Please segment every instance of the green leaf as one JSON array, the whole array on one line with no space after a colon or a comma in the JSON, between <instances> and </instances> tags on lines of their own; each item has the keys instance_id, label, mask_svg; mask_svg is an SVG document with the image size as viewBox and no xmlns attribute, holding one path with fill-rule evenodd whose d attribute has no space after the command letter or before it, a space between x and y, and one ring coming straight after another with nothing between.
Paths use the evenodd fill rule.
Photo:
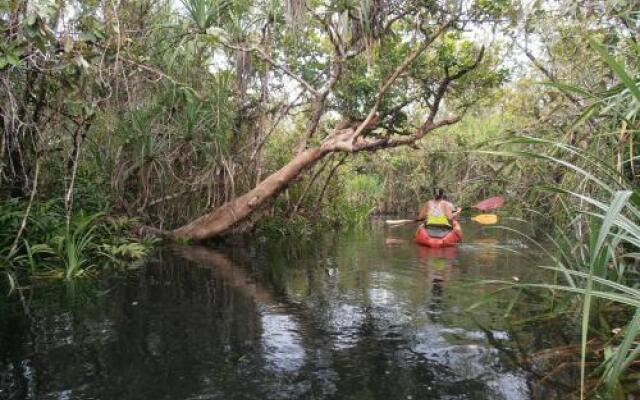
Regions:
<instances>
[{"instance_id":1,"label":"green leaf","mask_svg":"<svg viewBox=\"0 0 640 400\"><path fill-rule=\"evenodd\" d=\"M66 101L65 104L68 114L72 116L81 116L82 114L82 103L81 103L77 101Z\"/></svg>"},{"instance_id":2,"label":"green leaf","mask_svg":"<svg viewBox=\"0 0 640 400\"><path fill-rule=\"evenodd\" d=\"M595 103L585 109L578 118L574 121L570 127L571 132L580 126L591 117L600 106L600 103Z\"/></svg>"},{"instance_id":3,"label":"green leaf","mask_svg":"<svg viewBox=\"0 0 640 400\"><path fill-rule=\"evenodd\" d=\"M79 39L80 41L89 42L96 42L97 40L96 36L91 32L84 32L79 35Z\"/></svg>"},{"instance_id":4,"label":"green leaf","mask_svg":"<svg viewBox=\"0 0 640 400\"><path fill-rule=\"evenodd\" d=\"M540 84L547 86L555 88L560 90L564 92L569 92L577 94L583 97L592 98L597 98L597 96L582 88L578 86L565 84L561 83L547 82L543 82Z\"/></svg>"},{"instance_id":5,"label":"green leaf","mask_svg":"<svg viewBox=\"0 0 640 400\"><path fill-rule=\"evenodd\" d=\"M614 194L614 198L610 205L602 223L597 240L593 256L596 257L600 254L606 237L610 234L610 230L616 221L620 213L626 204L632 193L631 191L619 191Z\"/></svg>"},{"instance_id":6,"label":"green leaf","mask_svg":"<svg viewBox=\"0 0 640 400\"><path fill-rule=\"evenodd\" d=\"M629 76L622 65L607 51L605 47L591 38L588 38L589 42L592 47L596 50L612 69L636 99L636 100L640 102L640 90L637 85L635 81Z\"/></svg>"},{"instance_id":7,"label":"green leaf","mask_svg":"<svg viewBox=\"0 0 640 400\"><path fill-rule=\"evenodd\" d=\"M611 361L608 366L605 376L606 383L610 388L614 388L619 382L619 378L629 364L637 357L640 346L637 346L630 354L629 352L636 338L640 332L640 309L636 309L634 316L627 326L624 333L624 339L618 347Z\"/></svg>"},{"instance_id":8,"label":"green leaf","mask_svg":"<svg viewBox=\"0 0 640 400\"><path fill-rule=\"evenodd\" d=\"M20 64L20 59L13 54L6 54L5 57L8 63L14 66Z\"/></svg>"}]
</instances>

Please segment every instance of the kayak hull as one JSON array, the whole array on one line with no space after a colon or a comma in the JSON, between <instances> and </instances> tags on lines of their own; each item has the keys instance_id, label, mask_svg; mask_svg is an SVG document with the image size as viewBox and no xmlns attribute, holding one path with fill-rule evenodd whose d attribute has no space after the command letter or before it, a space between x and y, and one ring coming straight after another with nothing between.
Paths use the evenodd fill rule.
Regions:
<instances>
[{"instance_id":1,"label":"kayak hull","mask_svg":"<svg viewBox=\"0 0 640 400\"><path fill-rule=\"evenodd\" d=\"M415 235L415 242L420 245L432 248L439 248L455 246L462 238L462 232L458 226L457 229L453 229L442 238L438 238L430 236L427 231L422 224L418 229Z\"/></svg>"}]
</instances>

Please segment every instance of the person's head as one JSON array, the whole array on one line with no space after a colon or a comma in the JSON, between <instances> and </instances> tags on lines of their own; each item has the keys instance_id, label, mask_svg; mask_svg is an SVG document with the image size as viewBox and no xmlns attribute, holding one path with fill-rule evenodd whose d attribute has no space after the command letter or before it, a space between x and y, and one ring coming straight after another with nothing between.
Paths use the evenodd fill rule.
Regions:
<instances>
[{"instance_id":1,"label":"person's head","mask_svg":"<svg viewBox=\"0 0 640 400\"><path fill-rule=\"evenodd\" d=\"M435 191L435 199L438 200L442 200L446 198L446 195L444 189L440 188L437 188Z\"/></svg>"}]
</instances>

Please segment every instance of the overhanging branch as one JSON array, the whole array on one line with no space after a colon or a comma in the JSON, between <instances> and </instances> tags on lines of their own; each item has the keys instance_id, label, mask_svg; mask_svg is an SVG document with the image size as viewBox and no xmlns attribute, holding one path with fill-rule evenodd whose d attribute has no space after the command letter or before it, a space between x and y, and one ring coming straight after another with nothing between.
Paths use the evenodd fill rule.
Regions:
<instances>
[{"instance_id":1,"label":"overhanging branch","mask_svg":"<svg viewBox=\"0 0 640 400\"><path fill-rule=\"evenodd\" d=\"M379 90L376 96L376 101L370 110L367 116L356 129L353 135L353 141L357 140L367 128L371 126L372 120L377 116L379 108L388 90L398 78L424 50L425 50L440 36L450 28L457 18L453 18L440 26L436 33L431 36L406 57L403 61L386 80Z\"/></svg>"}]
</instances>

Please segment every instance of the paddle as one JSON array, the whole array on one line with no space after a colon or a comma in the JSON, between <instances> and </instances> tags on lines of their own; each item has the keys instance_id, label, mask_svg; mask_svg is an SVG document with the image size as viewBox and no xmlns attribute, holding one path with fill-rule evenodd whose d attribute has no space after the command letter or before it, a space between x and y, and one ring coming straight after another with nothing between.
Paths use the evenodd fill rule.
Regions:
<instances>
[{"instance_id":1,"label":"paddle","mask_svg":"<svg viewBox=\"0 0 640 400\"><path fill-rule=\"evenodd\" d=\"M481 224L488 225L494 224L498 222L498 217L494 214L480 214L469 219ZM385 223L387 226L394 227L422 221L423 220L412 219L410 220L386 220Z\"/></svg>"},{"instance_id":2,"label":"paddle","mask_svg":"<svg viewBox=\"0 0 640 400\"><path fill-rule=\"evenodd\" d=\"M498 218L497 215L493 214L481 214L471 218L472 221L482 224L487 225L494 224L498 222Z\"/></svg>"},{"instance_id":3,"label":"paddle","mask_svg":"<svg viewBox=\"0 0 640 400\"><path fill-rule=\"evenodd\" d=\"M499 208L504 205L505 199L499 195L482 201L468 208L473 208L482 211L487 211ZM488 225L497 223L498 219L497 215L493 214L481 214L470 218L475 222ZM399 226L421 221L417 219L406 219L404 220L386 220L385 224L389 226Z\"/></svg>"},{"instance_id":4,"label":"paddle","mask_svg":"<svg viewBox=\"0 0 640 400\"><path fill-rule=\"evenodd\" d=\"M494 196L496 197L489 198L480 202L475 205L470 207L477 209L481 211L488 211L496 209L504 205L505 199L501 196Z\"/></svg>"}]
</instances>

